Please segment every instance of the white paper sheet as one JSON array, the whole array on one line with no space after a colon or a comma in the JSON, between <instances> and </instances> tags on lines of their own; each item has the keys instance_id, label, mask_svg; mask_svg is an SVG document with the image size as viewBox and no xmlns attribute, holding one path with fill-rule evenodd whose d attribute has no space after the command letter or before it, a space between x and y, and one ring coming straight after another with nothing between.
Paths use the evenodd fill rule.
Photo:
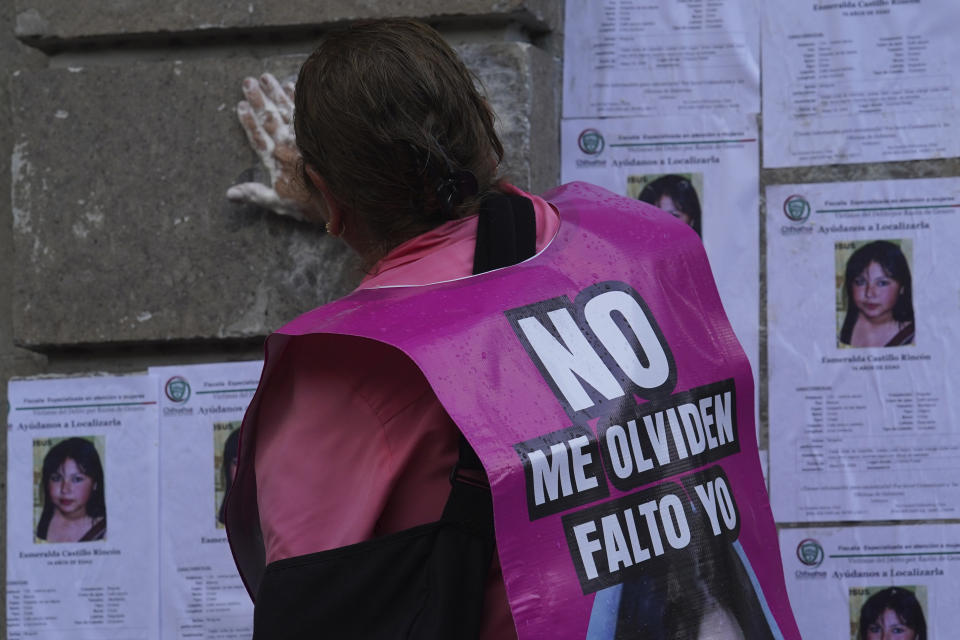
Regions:
<instances>
[{"instance_id":1,"label":"white paper sheet","mask_svg":"<svg viewBox=\"0 0 960 640\"><path fill-rule=\"evenodd\" d=\"M960 138L956 131L960 81L955 30L960 22L960 3L955 0L873 0L867 1L815 0L808 2L777 0L764 4L763 43L764 166L776 167L842 163L884 162L960 155Z\"/></svg>"},{"instance_id":2,"label":"white paper sheet","mask_svg":"<svg viewBox=\"0 0 960 640\"><path fill-rule=\"evenodd\" d=\"M563 117L576 117L688 115L721 111L759 113L759 23L755 0L566 0Z\"/></svg>"},{"instance_id":3,"label":"white paper sheet","mask_svg":"<svg viewBox=\"0 0 960 640\"><path fill-rule=\"evenodd\" d=\"M956 518L960 512L957 469L960 435L955 408L960 365L954 356L960 349L960 281L955 276L956 240L960 235L960 178L768 186L767 191L767 284L770 418L771 496L775 518L782 522ZM858 272L856 255L869 257L868 267ZM842 340L849 316L855 329L847 341ZM899 281L886 269L897 270L894 261L901 260ZM848 266L854 273L850 289L846 286ZM887 263L875 280L877 263ZM914 316L912 340L907 317Z\"/></svg>"},{"instance_id":4,"label":"white paper sheet","mask_svg":"<svg viewBox=\"0 0 960 640\"><path fill-rule=\"evenodd\" d=\"M225 492L232 477L229 459L235 452L237 430L258 383L262 361L150 368L150 374L156 377L160 388L160 445L162 468L160 501L162 532L160 537L161 607L164 639L199 638L225 640L247 640L252 634L252 604L236 570L219 515Z\"/></svg>"},{"instance_id":5,"label":"white paper sheet","mask_svg":"<svg viewBox=\"0 0 960 640\"><path fill-rule=\"evenodd\" d=\"M642 197L665 209L675 209L677 203L656 198L659 193L677 193L679 178L686 180L685 192L692 186L701 211L700 231L726 312L755 372L758 364L759 273L758 148L756 124L753 116L713 116L647 119L635 118L582 119L564 120L562 127L562 182L583 180L633 198Z\"/></svg>"},{"instance_id":6,"label":"white paper sheet","mask_svg":"<svg viewBox=\"0 0 960 640\"><path fill-rule=\"evenodd\" d=\"M895 602L899 608L914 615L919 610L927 627L927 634L913 638L953 638L960 627L960 610L957 606L957 594L960 590L960 525L885 526L826 529L784 529L780 531L780 545L788 592L793 610L803 638L827 638L859 640L858 631L862 610L868 615L884 602ZM903 634L882 637L910 638L905 629ZM864 608L871 596L876 599ZM891 593L891 587L904 593Z\"/></svg>"},{"instance_id":7,"label":"white paper sheet","mask_svg":"<svg viewBox=\"0 0 960 640\"><path fill-rule=\"evenodd\" d=\"M157 411L156 385L147 376L11 381L9 387L7 494L7 637L11 640L30 638L49 640L152 640L158 637L157 534L158 530ZM49 500L50 523L42 541L38 528ZM101 522L107 525L101 539L78 541L97 530ZM67 522L80 526L71 533L59 528L57 523ZM59 536L74 541L53 541Z\"/></svg>"}]
</instances>

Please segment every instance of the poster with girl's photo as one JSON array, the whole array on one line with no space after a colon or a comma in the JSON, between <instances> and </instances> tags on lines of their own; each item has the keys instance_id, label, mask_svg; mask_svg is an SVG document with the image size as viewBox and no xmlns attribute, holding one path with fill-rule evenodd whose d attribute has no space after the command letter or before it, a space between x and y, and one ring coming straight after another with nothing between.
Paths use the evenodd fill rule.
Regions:
<instances>
[{"instance_id":1,"label":"poster with girl's photo","mask_svg":"<svg viewBox=\"0 0 960 640\"><path fill-rule=\"evenodd\" d=\"M790 602L803 638L826 638L846 640L925 640L954 637L960 624L960 610L957 606L957 591L960 584L960 525L948 523L909 525L876 525L780 528L779 534L780 550Z\"/></svg>"},{"instance_id":2,"label":"poster with girl's photo","mask_svg":"<svg viewBox=\"0 0 960 640\"><path fill-rule=\"evenodd\" d=\"M234 566L223 521L223 512L236 469L240 423L259 380L262 361L154 367L149 370L160 386L161 410L161 456L164 461L164 491L161 497L160 509L163 526L160 540L161 610L164 621L161 640L176 640L188 634L225 640L247 640L252 632L252 605ZM198 584L204 586L204 599L196 598Z\"/></svg>"},{"instance_id":3,"label":"poster with girl's photo","mask_svg":"<svg viewBox=\"0 0 960 640\"><path fill-rule=\"evenodd\" d=\"M107 514L105 494L104 452L105 438L101 436L73 436L65 438L42 438L33 440L34 484L34 534L36 542L84 542L107 539Z\"/></svg>"},{"instance_id":4,"label":"poster with girl's photo","mask_svg":"<svg viewBox=\"0 0 960 640\"><path fill-rule=\"evenodd\" d=\"M956 490L956 458L960 453L960 431L954 409L960 363L954 355L960 350L960 285L948 276L960 227L960 178L925 179L773 185L766 188L766 304L769 402L770 428L770 498L776 520L787 522L953 519L960 515L960 494Z\"/></svg>"},{"instance_id":5,"label":"poster with girl's photo","mask_svg":"<svg viewBox=\"0 0 960 640\"><path fill-rule=\"evenodd\" d=\"M159 529L159 452L156 386L148 376L13 379L8 385L9 409L7 437L6 620L8 638L42 637L46 640L106 639L159 640L159 570L157 560Z\"/></svg>"}]
</instances>

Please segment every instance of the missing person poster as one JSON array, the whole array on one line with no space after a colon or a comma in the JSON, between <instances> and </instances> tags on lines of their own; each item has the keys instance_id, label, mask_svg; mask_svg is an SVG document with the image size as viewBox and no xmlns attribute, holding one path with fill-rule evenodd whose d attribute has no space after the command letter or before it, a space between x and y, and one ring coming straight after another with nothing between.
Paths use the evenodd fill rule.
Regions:
<instances>
[{"instance_id":1,"label":"missing person poster","mask_svg":"<svg viewBox=\"0 0 960 640\"><path fill-rule=\"evenodd\" d=\"M259 380L262 361L243 362L157 367L149 369L160 387L160 448L162 464L161 497L160 582L163 638L173 640L188 637L242 640L252 635L252 604L236 570L228 545L224 525L224 506L236 472L240 423Z\"/></svg>"},{"instance_id":2,"label":"missing person poster","mask_svg":"<svg viewBox=\"0 0 960 640\"><path fill-rule=\"evenodd\" d=\"M857 520L911 520L960 517L960 495L955 457L960 453L960 435L952 407L960 368L954 356L960 346L960 281L946 274L954 260L960 224L960 178L771 186L767 188L767 286L770 414L771 496L775 517L782 522Z\"/></svg>"},{"instance_id":3,"label":"missing person poster","mask_svg":"<svg viewBox=\"0 0 960 640\"><path fill-rule=\"evenodd\" d=\"M7 437L7 637L13 640L42 637L46 640L157 640L158 586L156 553L158 529L158 448L156 387L148 376L103 377L11 381L8 388L10 407Z\"/></svg>"},{"instance_id":4,"label":"missing person poster","mask_svg":"<svg viewBox=\"0 0 960 640\"><path fill-rule=\"evenodd\" d=\"M808 2L781 1L766 4L763 16L764 167L776 167L896 161L960 156L960 138L955 131L960 93L960 68L957 64L955 26L960 23L960 4L954 0L815 0Z\"/></svg>"},{"instance_id":5,"label":"missing person poster","mask_svg":"<svg viewBox=\"0 0 960 640\"><path fill-rule=\"evenodd\" d=\"M564 120L562 127L562 182L583 181L598 185L629 198L649 203L671 214L694 230L703 241L725 310L754 370L759 370L759 207L757 187L759 176L756 119L752 116L714 116L645 119L633 118Z\"/></svg>"},{"instance_id":6,"label":"missing person poster","mask_svg":"<svg viewBox=\"0 0 960 640\"><path fill-rule=\"evenodd\" d=\"M960 623L960 610L956 605L960 582L960 525L873 526L808 529L781 529L779 536L784 569L791 604L803 638L836 638L846 640L871 640L875 638L899 638L906 640L953 637Z\"/></svg>"},{"instance_id":7,"label":"missing person poster","mask_svg":"<svg viewBox=\"0 0 960 640\"><path fill-rule=\"evenodd\" d=\"M711 0L707 2L676 2L672 0L566 0L566 25L577 25L565 31L563 116L567 119L619 116L667 116L713 113L720 111L735 113L758 113L760 109L759 88L759 25L755 0Z\"/></svg>"}]
</instances>

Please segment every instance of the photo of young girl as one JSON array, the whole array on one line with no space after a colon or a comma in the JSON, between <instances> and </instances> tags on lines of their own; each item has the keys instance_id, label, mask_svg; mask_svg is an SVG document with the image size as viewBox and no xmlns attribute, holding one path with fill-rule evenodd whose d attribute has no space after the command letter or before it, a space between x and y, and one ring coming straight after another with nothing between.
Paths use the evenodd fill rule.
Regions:
<instances>
[{"instance_id":1,"label":"photo of young girl","mask_svg":"<svg viewBox=\"0 0 960 640\"><path fill-rule=\"evenodd\" d=\"M236 473L240 421L213 423L214 455L213 465L214 469L214 484L216 512L215 517L216 526L219 530L224 528L224 509L227 498Z\"/></svg>"},{"instance_id":2,"label":"photo of young girl","mask_svg":"<svg viewBox=\"0 0 960 640\"><path fill-rule=\"evenodd\" d=\"M839 347L897 347L915 344L915 325L912 282L909 256L912 256L912 241L907 239L839 243L835 244L837 296L837 341Z\"/></svg>"},{"instance_id":3,"label":"photo of young girl","mask_svg":"<svg viewBox=\"0 0 960 640\"><path fill-rule=\"evenodd\" d=\"M103 465L104 438L99 436L39 439L33 441L34 474L34 542L41 543L85 542L105 539L107 531L104 470Z\"/></svg>"},{"instance_id":4,"label":"photo of young girl","mask_svg":"<svg viewBox=\"0 0 960 640\"><path fill-rule=\"evenodd\" d=\"M698 173L688 173L686 174L661 174L634 176L628 176L628 196L653 205L681 220L702 237L702 217L701 208L703 184L703 175Z\"/></svg>"}]
</instances>

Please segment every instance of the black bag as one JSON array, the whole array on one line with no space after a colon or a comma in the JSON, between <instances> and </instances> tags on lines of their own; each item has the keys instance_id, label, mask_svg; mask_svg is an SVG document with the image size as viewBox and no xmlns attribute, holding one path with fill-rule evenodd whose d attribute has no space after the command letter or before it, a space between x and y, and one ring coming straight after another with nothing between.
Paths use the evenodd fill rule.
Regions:
<instances>
[{"instance_id":1,"label":"black bag","mask_svg":"<svg viewBox=\"0 0 960 640\"><path fill-rule=\"evenodd\" d=\"M328 551L276 561L267 566L256 601L253 635L256 640L296 638L409 639L475 638L479 631L484 589L494 547L492 504L489 489L456 478L441 520L368 541Z\"/></svg>"}]
</instances>

